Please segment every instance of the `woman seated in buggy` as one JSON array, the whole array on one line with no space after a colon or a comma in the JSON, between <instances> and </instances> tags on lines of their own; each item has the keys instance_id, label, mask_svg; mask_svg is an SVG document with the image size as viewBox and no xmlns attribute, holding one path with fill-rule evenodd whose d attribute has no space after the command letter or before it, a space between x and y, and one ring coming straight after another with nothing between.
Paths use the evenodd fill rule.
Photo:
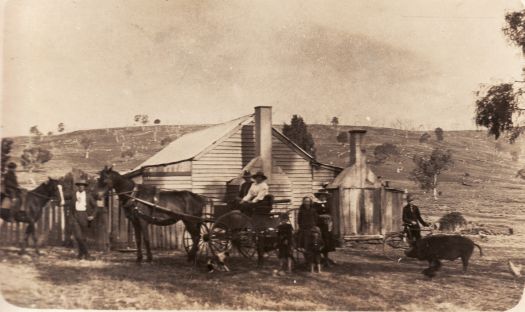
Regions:
<instances>
[{"instance_id":1,"label":"woman seated in buggy","mask_svg":"<svg viewBox=\"0 0 525 312\"><path fill-rule=\"evenodd\" d=\"M272 208L272 197L269 193L269 188L266 182L267 178L263 172L260 171L250 177L256 182L252 182L246 181L245 184L250 183L250 186L244 197L237 199L230 203L232 210L239 210L243 213L249 216L256 214L265 214L270 212ZM241 192L244 193L243 190L244 183L241 188Z\"/></svg>"}]
</instances>

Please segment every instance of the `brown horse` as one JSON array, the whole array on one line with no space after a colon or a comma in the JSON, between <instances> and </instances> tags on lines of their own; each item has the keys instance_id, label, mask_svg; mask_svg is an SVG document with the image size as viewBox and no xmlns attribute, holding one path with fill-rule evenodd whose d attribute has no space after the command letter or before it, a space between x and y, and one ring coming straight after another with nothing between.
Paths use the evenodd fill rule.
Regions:
<instances>
[{"instance_id":1,"label":"brown horse","mask_svg":"<svg viewBox=\"0 0 525 312\"><path fill-rule=\"evenodd\" d=\"M206 204L211 202L211 200L203 196L187 191L163 191L159 193L155 186L137 185L131 180L112 170L112 167L105 167L100 173L98 181L98 190L99 196L105 194L110 190L114 189L119 197L119 204L132 224L134 229L137 247L137 262L142 262L142 239L144 239L144 243L146 250L146 262L152 261L152 256L150 247L149 234L147 230L148 224L165 225L170 225L182 220L187 230L192 237L193 246L188 255L188 260L195 260L196 255L198 248L200 238L200 228L202 221L200 218ZM150 206L134 200L132 197L161 206L175 213L175 218L173 214L163 214L156 211ZM145 216L155 216L148 218ZM163 217L162 221L159 217Z\"/></svg>"},{"instance_id":2,"label":"brown horse","mask_svg":"<svg viewBox=\"0 0 525 312\"><path fill-rule=\"evenodd\" d=\"M20 202L25 202L25 210L20 210L15 214L14 219L17 222L27 223L23 242L21 245L20 253L25 253L25 250L28 244L29 236L33 237L35 252L39 255L38 242L35 229L35 223L41 218L43 209L51 200L56 199L61 203L63 203L63 195L61 186L58 180L49 178L49 179L41 184L32 191L25 192L24 191L26 198ZM0 218L7 222L11 221L10 209L0 209ZM2 202L5 195L2 193Z\"/></svg>"}]
</instances>

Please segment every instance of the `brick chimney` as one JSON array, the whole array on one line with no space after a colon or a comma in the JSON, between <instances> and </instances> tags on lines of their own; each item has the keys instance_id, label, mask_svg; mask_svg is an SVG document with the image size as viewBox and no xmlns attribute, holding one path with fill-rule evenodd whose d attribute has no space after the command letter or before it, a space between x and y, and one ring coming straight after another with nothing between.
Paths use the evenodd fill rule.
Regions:
<instances>
[{"instance_id":1,"label":"brick chimney","mask_svg":"<svg viewBox=\"0 0 525 312\"><path fill-rule=\"evenodd\" d=\"M263 171L270 180L272 172L272 106L256 106L255 109L255 128L256 156L259 156L262 160Z\"/></svg>"},{"instance_id":2,"label":"brick chimney","mask_svg":"<svg viewBox=\"0 0 525 312\"><path fill-rule=\"evenodd\" d=\"M350 161L349 166L357 165L364 167L366 164L366 150L364 146L364 137L366 133L366 130L350 130L349 133L350 157Z\"/></svg>"}]
</instances>

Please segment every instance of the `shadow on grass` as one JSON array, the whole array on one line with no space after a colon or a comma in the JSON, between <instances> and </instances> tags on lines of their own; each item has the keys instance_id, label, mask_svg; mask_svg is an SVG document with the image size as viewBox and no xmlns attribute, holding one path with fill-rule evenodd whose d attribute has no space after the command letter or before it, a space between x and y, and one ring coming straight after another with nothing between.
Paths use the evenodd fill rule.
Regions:
<instances>
[{"instance_id":1,"label":"shadow on grass","mask_svg":"<svg viewBox=\"0 0 525 312\"><path fill-rule=\"evenodd\" d=\"M208 273L204 264L194 267L187 261L183 252L158 252L152 264L135 264L135 254L113 252L106 254L97 254L97 262L77 261L70 250L53 250L35 263L39 280L60 290L88 292L103 286L104 295L96 309L111 307L109 301L123 293L128 297L159 295L166 301L145 303L139 308L156 308L168 306L172 308L189 307L178 303L181 295L191 302L200 302L211 307L273 309L320 309L379 310L399 308L399 303L416 302L420 297L432 301L429 291L446 298L457 292L463 292L465 296L476 296L479 302L493 308L502 307L496 303L498 296L488 291L496 287L504 288L517 282L504 272L504 267L500 262L490 261L472 263L467 274L462 275L460 262L444 262L444 268L436 278L430 280L420 273L427 263L414 260L403 263L387 260L376 248L338 251L333 256L339 263L326 269L320 274L312 274L299 269L291 274L276 276L273 271L279 267L276 257L267 258L263 268L258 268L255 259L231 258L228 264L232 271Z\"/></svg>"}]
</instances>

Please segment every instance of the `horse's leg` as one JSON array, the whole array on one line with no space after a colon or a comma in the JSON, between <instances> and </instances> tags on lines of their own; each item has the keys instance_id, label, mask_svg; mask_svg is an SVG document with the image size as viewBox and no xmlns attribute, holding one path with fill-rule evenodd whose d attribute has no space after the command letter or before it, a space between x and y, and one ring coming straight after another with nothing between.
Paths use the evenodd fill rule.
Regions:
<instances>
[{"instance_id":1,"label":"horse's leg","mask_svg":"<svg viewBox=\"0 0 525 312\"><path fill-rule=\"evenodd\" d=\"M190 234L192 239L193 245L191 249L188 253L188 261L197 261L196 257L198 250L200 239L201 239L200 234L200 228L201 224L199 223L194 223L183 221L185 227Z\"/></svg>"},{"instance_id":2,"label":"horse's leg","mask_svg":"<svg viewBox=\"0 0 525 312\"><path fill-rule=\"evenodd\" d=\"M27 223L29 224L26 227L25 233L24 234L24 238L20 245L21 250L20 248L19 254L25 254L27 245L28 245L29 235L31 234L30 231L31 223Z\"/></svg>"},{"instance_id":3,"label":"horse's leg","mask_svg":"<svg viewBox=\"0 0 525 312\"><path fill-rule=\"evenodd\" d=\"M140 221L136 218L131 218L130 221L131 221L134 228L135 237L137 249L137 257L136 261L137 263L141 263L143 258L142 251L142 238Z\"/></svg>"},{"instance_id":4,"label":"horse's leg","mask_svg":"<svg viewBox=\"0 0 525 312\"><path fill-rule=\"evenodd\" d=\"M150 245L149 235L148 228L148 224L147 222L143 220L139 220L139 224L141 229L142 236L144 241L144 243L146 250L146 262L152 262L152 255Z\"/></svg>"},{"instance_id":5,"label":"horse's leg","mask_svg":"<svg viewBox=\"0 0 525 312\"><path fill-rule=\"evenodd\" d=\"M35 252L37 255L41 255L40 254L38 243L38 239L36 234L36 230L34 225L35 224L31 222L29 226L31 227L31 233L33 240L34 244Z\"/></svg>"}]
</instances>

